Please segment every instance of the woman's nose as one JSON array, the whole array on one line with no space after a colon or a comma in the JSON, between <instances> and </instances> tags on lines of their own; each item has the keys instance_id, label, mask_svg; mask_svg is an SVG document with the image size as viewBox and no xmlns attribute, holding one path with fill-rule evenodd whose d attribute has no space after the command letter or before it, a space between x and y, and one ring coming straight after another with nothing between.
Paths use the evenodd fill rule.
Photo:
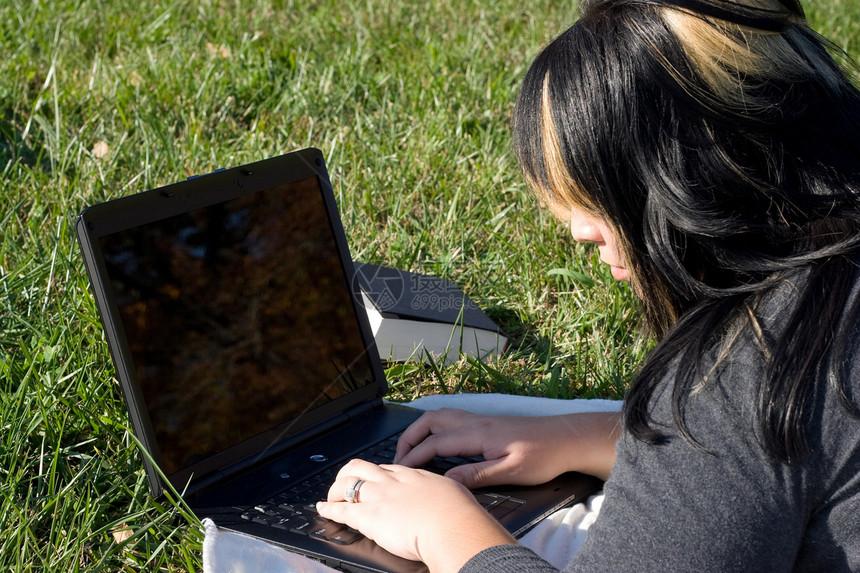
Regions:
<instances>
[{"instance_id":1,"label":"woman's nose","mask_svg":"<svg viewBox=\"0 0 860 573\"><path fill-rule=\"evenodd\" d=\"M575 213L571 216L570 225L570 230L575 241L582 243L599 243L603 241L603 235L595 219L584 214L580 213Z\"/></svg>"}]
</instances>

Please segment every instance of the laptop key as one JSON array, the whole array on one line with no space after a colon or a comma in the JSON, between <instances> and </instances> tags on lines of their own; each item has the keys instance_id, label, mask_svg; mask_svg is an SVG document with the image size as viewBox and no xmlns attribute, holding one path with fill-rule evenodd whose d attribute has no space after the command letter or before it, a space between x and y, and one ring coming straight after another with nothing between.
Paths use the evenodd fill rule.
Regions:
<instances>
[{"instance_id":1,"label":"laptop key","mask_svg":"<svg viewBox=\"0 0 860 573\"><path fill-rule=\"evenodd\" d=\"M261 513L260 515L253 517L251 521L264 525L271 525L277 519L272 516L265 515Z\"/></svg>"},{"instance_id":2,"label":"laptop key","mask_svg":"<svg viewBox=\"0 0 860 573\"><path fill-rule=\"evenodd\" d=\"M345 528L328 538L329 541L340 545L346 545L356 542L364 536L357 531L350 528Z\"/></svg>"},{"instance_id":3,"label":"laptop key","mask_svg":"<svg viewBox=\"0 0 860 573\"><path fill-rule=\"evenodd\" d=\"M302 516L296 516L290 520L290 526L289 531L296 533L306 535L313 529L313 525L312 520L306 517Z\"/></svg>"},{"instance_id":4,"label":"laptop key","mask_svg":"<svg viewBox=\"0 0 860 573\"><path fill-rule=\"evenodd\" d=\"M308 534L312 537L328 541L333 536L345 529L345 525L332 521L319 519L314 521L315 526Z\"/></svg>"}]
</instances>

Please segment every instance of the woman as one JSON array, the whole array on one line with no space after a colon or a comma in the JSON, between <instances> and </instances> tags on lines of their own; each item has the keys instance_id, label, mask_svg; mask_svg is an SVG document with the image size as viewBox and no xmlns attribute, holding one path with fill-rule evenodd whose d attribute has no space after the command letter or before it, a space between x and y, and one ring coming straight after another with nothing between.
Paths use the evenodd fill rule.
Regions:
<instances>
[{"instance_id":1,"label":"woman","mask_svg":"<svg viewBox=\"0 0 860 573\"><path fill-rule=\"evenodd\" d=\"M593 0L583 4L581 19L540 54L526 76L515 110L514 135L518 161L541 200L570 227L576 241L595 243L616 279L630 281L658 343L626 396L621 422L608 414L508 420L448 411L426 414L402 436L395 467L352 462L341 471L319 513L357 528L396 554L425 561L432 571L540 571L553 569L515 541L468 499L465 487L504 482L537 483L571 469L607 478L602 513L567 571L711 570L860 571L860 301L858 271L860 228L860 94L825 49L826 43L807 27L798 0ZM437 455L483 454L487 461L450 471L450 480L409 468ZM343 503L345 490L361 478L360 503Z\"/></svg>"}]
</instances>

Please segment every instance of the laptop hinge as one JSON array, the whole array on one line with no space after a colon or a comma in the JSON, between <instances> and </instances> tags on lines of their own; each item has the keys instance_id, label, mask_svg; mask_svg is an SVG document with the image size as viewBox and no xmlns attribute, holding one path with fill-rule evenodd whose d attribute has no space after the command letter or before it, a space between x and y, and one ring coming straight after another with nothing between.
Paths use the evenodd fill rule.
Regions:
<instances>
[{"instance_id":1,"label":"laptop hinge","mask_svg":"<svg viewBox=\"0 0 860 573\"><path fill-rule=\"evenodd\" d=\"M357 405L345 412L348 420L352 420L359 417L372 410L380 407L384 404L382 398L375 398L375 399L364 402Z\"/></svg>"}]
</instances>

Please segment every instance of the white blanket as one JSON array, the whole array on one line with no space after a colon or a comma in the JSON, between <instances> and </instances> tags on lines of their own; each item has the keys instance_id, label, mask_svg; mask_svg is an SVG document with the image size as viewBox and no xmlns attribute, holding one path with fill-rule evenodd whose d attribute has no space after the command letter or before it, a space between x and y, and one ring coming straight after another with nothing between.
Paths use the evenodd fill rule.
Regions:
<instances>
[{"instance_id":1,"label":"white blanket","mask_svg":"<svg viewBox=\"0 0 860 573\"><path fill-rule=\"evenodd\" d=\"M203 547L203 559L204 573L254 573L264 571L268 573L333 573L334 570L314 561L254 538L228 531L219 530L211 520L204 520L205 536ZM455 394L424 397L406 405L425 410L434 410L446 407L497 415L539 416L591 411L619 411L621 402L611 400L561 400L493 394ZM541 522L520 540L522 544L530 548L558 568L564 568L585 540L588 528L596 518L603 500L602 494L596 494L583 503L557 512Z\"/></svg>"}]
</instances>

